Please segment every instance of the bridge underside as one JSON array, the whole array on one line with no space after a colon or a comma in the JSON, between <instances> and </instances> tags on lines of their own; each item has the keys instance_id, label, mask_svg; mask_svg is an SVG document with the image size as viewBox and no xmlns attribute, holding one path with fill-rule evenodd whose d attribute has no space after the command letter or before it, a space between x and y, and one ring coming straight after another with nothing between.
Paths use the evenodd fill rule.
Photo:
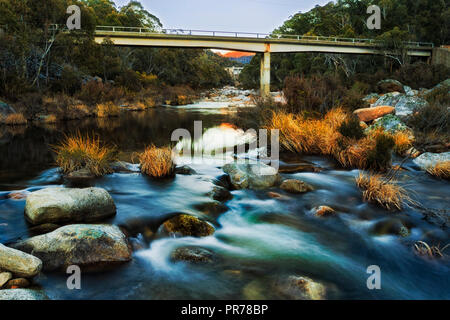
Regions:
<instances>
[{"instance_id":1,"label":"bridge underside","mask_svg":"<svg viewBox=\"0 0 450 320\"><path fill-rule=\"evenodd\" d=\"M96 32L95 37L95 41L100 44L107 39L111 40L116 46L157 47L190 48L218 49L244 51L249 52L264 53L261 63L261 95L266 96L270 95L270 53L298 53L305 52L347 54L361 54L382 55L386 53L375 44L363 43L341 42L309 40L269 39L221 37L213 36L193 36L177 35L132 33L128 32ZM409 56L431 57L432 52L432 48L424 47L410 47L407 52Z\"/></svg>"}]
</instances>

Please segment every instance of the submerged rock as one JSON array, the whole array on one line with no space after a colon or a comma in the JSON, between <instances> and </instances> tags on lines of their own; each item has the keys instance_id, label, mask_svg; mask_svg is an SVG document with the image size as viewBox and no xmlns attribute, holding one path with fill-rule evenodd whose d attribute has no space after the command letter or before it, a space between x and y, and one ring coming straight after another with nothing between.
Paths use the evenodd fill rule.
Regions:
<instances>
[{"instance_id":1,"label":"submerged rock","mask_svg":"<svg viewBox=\"0 0 450 320\"><path fill-rule=\"evenodd\" d=\"M247 188L254 189L260 189L269 188L277 184L280 180L280 176L277 169L259 162L254 163L246 161L237 161L226 164L223 169L230 177L231 184L237 189L243 189Z\"/></svg>"},{"instance_id":2,"label":"submerged rock","mask_svg":"<svg viewBox=\"0 0 450 320\"><path fill-rule=\"evenodd\" d=\"M368 122L379 118L388 114L391 114L395 112L395 108L390 106L376 106L378 107L367 108L363 108L355 110L354 113L359 119L361 121Z\"/></svg>"},{"instance_id":3,"label":"submerged rock","mask_svg":"<svg viewBox=\"0 0 450 320\"><path fill-rule=\"evenodd\" d=\"M404 237L406 237L410 235L410 231L408 227L404 225L404 223L399 219L385 219L378 222L372 227L370 231L372 234L379 235L398 235Z\"/></svg>"},{"instance_id":4,"label":"submerged rock","mask_svg":"<svg viewBox=\"0 0 450 320\"><path fill-rule=\"evenodd\" d=\"M214 227L207 222L201 220L196 217L189 215L185 214L181 214L164 222L161 226L159 232L165 235L176 236L176 235L185 236L200 237L209 236L213 234L215 230Z\"/></svg>"},{"instance_id":5,"label":"submerged rock","mask_svg":"<svg viewBox=\"0 0 450 320\"><path fill-rule=\"evenodd\" d=\"M38 258L34 256L13 248L7 247L0 243L0 270L5 270L10 272L17 276L22 277L33 277L40 273L42 266L42 261Z\"/></svg>"},{"instance_id":6,"label":"submerged rock","mask_svg":"<svg viewBox=\"0 0 450 320\"><path fill-rule=\"evenodd\" d=\"M300 180L294 179L287 179L282 182L280 186L281 189L287 192L294 193L303 193L314 190L314 188L308 184Z\"/></svg>"},{"instance_id":7,"label":"submerged rock","mask_svg":"<svg viewBox=\"0 0 450 320\"><path fill-rule=\"evenodd\" d=\"M76 222L90 222L99 221L116 215L116 208L113 199L105 189L99 188L86 188L82 189L72 188L48 188L33 192L27 197L25 212L26 218L33 224Z\"/></svg>"},{"instance_id":8,"label":"submerged rock","mask_svg":"<svg viewBox=\"0 0 450 320\"><path fill-rule=\"evenodd\" d=\"M213 263L216 259L213 252L207 249L198 247L181 247L174 250L171 254L171 260L176 261L184 261L192 263Z\"/></svg>"},{"instance_id":9,"label":"submerged rock","mask_svg":"<svg viewBox=\"0 0 450 320\"><path fill-rule=\"evenodd\" d=\"M319 206L312 209L312 211L315 216L322 217L334 216L336 213L336 211L332 208L328 206Z\"/></svg>"},{"instance_id":10,"label":"submerged rock","mask_svg":"<svg viewBox=\"0 0 450 320\"><path fill-rule=\"evenodd\" d=\"M139 173L140 171L140 165L121 161L118 161L114 162L110 165L111 169L115 172L133 173Z\"/></svg>"},{"instance_id":11,"label":"submerged rock","mask_svg":"<svg viewBox=\"0 0 450 320\"><path fill-rule=\"evenodd\" d=\"M285 278L280 279L276 282L275 286L277 291L283 295L288 299L299 300L321 300L325 299L326 291L326 287L322 284L311 279L307 277L292 275Z\"/></svg>"},{"instance_id":12,"label":"submerged rock","mask_svg":"<svg viewBox=\"0 0 450 320\"><path fill-rule=\"evenodd\" d=\"M212 202L208 202L196 204L194 206L195 209L209 216L216 217L225 212L229 209L226 205L218 201L210 201Z\"/></svg>"},{"instance_id":13,"label":"submerged rock","mask_svg":"<svg viewBox=\"0 0 450 320\"><path fill-rule=\"evenodd\" d=\"M62 227L50 233L33 237L15 244L14 247L18 249L32 254L42 260L44 269L49 271L61 269L71 265L77 265L84 267L88 270L93 270L114 264L126 262L131 260L131 250L126 237L117 226L107 225L91 225L75 224Z\"/></svg>"},{"instance_id":14,"label":"submerged rock","mask_svg":"<svg viewBox=\"0 0 450 320\"><path fill-rule=\"evenodd\" d=\"M18 191L12 192L8 194L8 198L14 200L22 200L26 199L31 192L26 190L22 191Z\"/></svg>"},{"instance_id":15,"label":"submerged rock","mask_svg":"<svg viewBox=\"0 0 450 320\"><path fill-rule=\"evenodd\" d=\"M7 289L5 290L0 290L0 300L48 300L48 297L41 291L29 289Z\"/></svg>"},{"instance_id":16,"label":"submerged rock","mask_svg":"<svg viewBox=\"0 0 450 320\"><path fill-rule=\"evenodd\" d=\"M198 173L193 169L190 167L186 165L183 166L175 168L175 172L176 174L185 175L193 175Z\"/></svg>"},{"instance_id":17,"label":"submerged rock","mask_svg":"<svg viewBox=\"0 0 450 320\"><path fill-rule=\"evenodd\" d=\"M207 194L213 199L219 201L226 201L232 199L233 196L232 195L229 191L229 190L223 187L219 186L214 186L213 189Z\"/></svg>"},{"instance_id":18,"label":"submerged rock","mask_svg":"<svg viewBox=\"0 0 450 320\"><path fill-rule=\"evenodd\" d=\"M16 113L16 112L13 107L12 107L6 103L0 100L0 116L1 116L5 117L11 114Z\"/></svg>"},{"instance_id":19,"label":"submerged rock","mask_svg":"<svg viewBox=\"0 0 450 320\"><path fill-rule=\"evenodd\" d=\"M423 170L425 171L431 167L433 167L438 163L446 162L450 161L450 152L440 153L432 153L426 152L428 153L424 153L413 160L413 162Z\"/></svg>"}]
</instances>

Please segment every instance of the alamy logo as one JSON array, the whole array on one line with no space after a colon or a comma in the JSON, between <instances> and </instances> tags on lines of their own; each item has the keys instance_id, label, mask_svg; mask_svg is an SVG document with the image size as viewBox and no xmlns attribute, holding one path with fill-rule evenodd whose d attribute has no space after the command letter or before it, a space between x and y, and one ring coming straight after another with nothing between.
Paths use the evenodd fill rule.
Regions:
<instances>
[{"instance_id":1,"label":"alamy logo","mask_svg":"<svg viewBox=\"0 0 450 320\"><path fill-rule=\"evenodd\" d=\"M367 287L370 291L375 289L380 290L381 288L381 270L379 266L375 265L371 265L367 267L367 274L371 274L368 278L366 283Z\"/></svg>"},{"instance_id":2,"label":"alamy logo","mask_svg":"<svg viewBox=\"0 0 450 320\"><path fill-rule=\"evenodd\" d=\"M80 8L76 5L72 5L67 8L66 14L72 14L68 17L66 25L69 30L75 30L73 29L80 30L81 28L81 12Z\"/></svg>"},{"instance_id":3,"label":"alamy logo","mask_svg":"<svg viewBox=\"0 0 450 320\"><path fill-rule=\"evenodd\" d=\"M70 267L69 265L66 271L67 274L71 274L68 278L66 283L67 287L70 291L75 289L80 290L81 288L81 270L79 266L75 265L71 265Z\"/></svg>"},{"instance_id":4,"label":"alamy logo","mask_svg":"<svg viewBox=\"0 0 450 320\"><path fill-rule=\"evenodd\" d=\"M372 15L367 19L367 25L368 29L372 30L375 29L380 30L381 28L381 10L379 6L375 5L372 5L367 8L367 13Z\"/></svg>"}]
</instances>

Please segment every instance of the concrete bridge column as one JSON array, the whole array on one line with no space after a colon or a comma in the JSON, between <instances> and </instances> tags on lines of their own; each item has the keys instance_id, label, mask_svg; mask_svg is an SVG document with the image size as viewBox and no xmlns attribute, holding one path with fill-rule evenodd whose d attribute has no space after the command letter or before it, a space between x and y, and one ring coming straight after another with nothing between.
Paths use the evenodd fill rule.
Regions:
<instances>
[{"instance_id":1,"label":"concrete bridge column","mask_svg":"<svg viewBox=\"0 0 450 320\"><path fill-rule=\"evenodd\" d=\"M270 51L267 51L263 53L263 57L261 58L260 75L260 93L262 97L269 97L270 95Z\"/></svg>"}]
</instances>

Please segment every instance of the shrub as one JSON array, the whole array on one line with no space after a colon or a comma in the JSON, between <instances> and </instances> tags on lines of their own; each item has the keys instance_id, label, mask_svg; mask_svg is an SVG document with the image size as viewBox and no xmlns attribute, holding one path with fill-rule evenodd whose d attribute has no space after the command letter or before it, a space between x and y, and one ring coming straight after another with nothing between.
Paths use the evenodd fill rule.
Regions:
<instances>
[{"instance_id":1,"label":"shrub","mask_svg":"<svg viewBox=\"0 0 450 320\"><path fill-rule=\"evenodd\" d=\"M431 104L425 106L417 109L414 112L407 120L407 124L415 130L413 131L432 132L440 132L444 133L450 131L450 111L448 105L431 103Z\"/></svg>"},{"instance_id":2,"label":"shrub","mask_svg":"<svg viewBox=\"0 0 450 320\"><path fill-rule=\"evenodd\" d=\"M138 156L141 167L141 172L153 177L158 178L173 176L175 170L175 166L173 160L172 150L169 147L159 148L153 145L146 148L145 151Z\"/></svg>"},{"instance_id":3,"label":"shrub","mask_svg":"<svg viewBox=\"0 0 450 320\"><path fill-rule=\"evenodd\" d=\"M85 168L89 170L94 176L101 176L113 172L109 164L117 159L117 153L114 147L107 146L101 143L99 137L91 137L88 135L84 136L79 133L76 135L71 137L67 136L65 138L60 144L54 147L54 151L57 153L56 162L65 174Z\"/></svg>"},{"instance_id":4,"label":"shrub","mask_svg":"<svg viewBox=\"0 0 450 320\"><path fill-rule=\"evenodd\" d=\"M418 62L413 64L406 64L396 71L394 78L398 80L402 83L407 85L415 89L424 88L431 88L448 78L448 74L450 74L450 68L443 65L435 65L429 64L422 62Z\"/></svg>"},{"instance_id":5,"label":"shrub","mask_svg":"<svg viewBox=\"0 0 450 320\"><path fill-rule=\"evenodd\" d=\"M395 183L384 180L381 175L373 174L365 175L361 173L356 179L356 183L359 189L363 190L363 199L371 203L377 204L389 210L401 210L405 202L411 201L407 194L406 190Z\"/></svg>"},{"instance_id":6,"label":"shrub","mask_svg":"<svg viewBox=\"0 0 450 320\"><path fill-rule=\"evenodd\" d=\"M345 137L357 139L360 139L364 137L364 133L362 128L361 128L359 119L357 117L353 116L351 117L350 117L345 121L338 127L338 131Z\"/></svg>"},{"instance_id":7,"label":"shrub","mask_svg":"<svg viewBox=\"0 0 450 320\"><path fill-rule=\"evenodd\" d=\"M438 162L433 166L428 167L426 171L430 174L436 177L448 180L450 179L450 161L441 161L443 162Z\"/></svg>"},{"instance_id":8,"label":"shrub","mask_svg":"<svg viewBox=\"0 0 450 320\"><path fill-rule=\"evenodd\" d=\"M390 166L391 162L391 152L395 145L394 139L388 134L381 130L377 130L373 133L375 136L375 146L369 149L367 156L367 164L366 168L369 168L375 170L379 170L384 171Z\"/></svg>"},{"instance_id":9,"label":"shrub","mask_svg":"<svg viewBox=\"0 0 450 320\"><path fill-rule=\"evenodd\" d=\"M111 102L106 103L98 104L96 108L97 110L97 115L99 118L114 117L119 116L120 112L120 108L116 105Z\"/></svg>"},{"instance_id":10,"label":"shrub","mask_svg":"<svg viewBox=\"0 0 450 320\"><path fill-rule=\"evenodd\" d=\"M12 113L14 114L10 114L4 119L4 123L7 125L13 125L11 126L18 125L23 125L27 124L27 120L22 113Z\"/></svg>"}]
</instances>

